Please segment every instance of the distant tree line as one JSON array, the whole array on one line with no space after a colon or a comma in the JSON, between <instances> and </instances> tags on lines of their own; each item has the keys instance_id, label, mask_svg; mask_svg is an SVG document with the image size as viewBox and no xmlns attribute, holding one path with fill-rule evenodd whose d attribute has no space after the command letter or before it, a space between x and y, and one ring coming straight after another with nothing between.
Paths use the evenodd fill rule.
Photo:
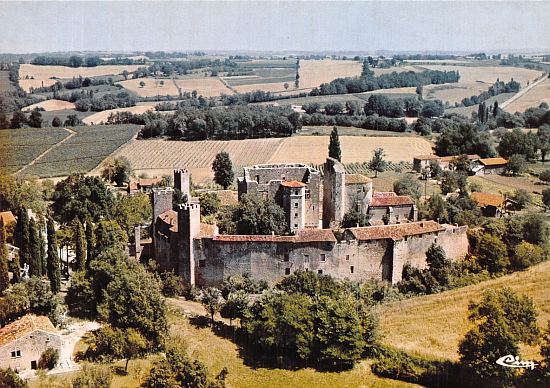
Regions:
<instances>
[{"instance_id":1,"label":"distant tree line","mask_svg":"<svg viewBox=\"0 0 550 388\"><path fill-rule=\"evenodd\" d=\"M432 84L454 83L459 81L460 76L458 71L442 71L428 70L421 72L415 72L411 71L398 73L383 74L375 77L372 71L363 70L361 77L357 77L339 78L328 83L321 84L319 88L315 88L310 92L310 96L353 93L358 93L382 89L405 87L417 87Z\"/></svg>"},{"instance_id":2,"label":"distant tree line","mask_svg":"<svg viewBox=\"0 0 550 388\"><path fill-rule=\"evenodd\" d=\"M145 63L144 59L134 59L123 57L112 58L108 60L103 60L98 56L91 56L85 57L74 55L69 57L39 56L31 60L30 64L37 65L50 65L74 67L95 67L101 65L128 65L143 64Z\"/></svg>"},{"instance_id":3,"label":"distant tree line","mask_svg":"<svg viewBox=\"0 0 550 388\"><path fill-rule=\"evenodd\" d=\"M474 94L473 96L464 98L461 102L462 105L467 107L478 104L488 99L493 96L503 93L517 93L521 87L520 83L512 79L507 83L503 83L505 82L498 80L486 91L476 96Z\"/></svg>"}]
</instances>

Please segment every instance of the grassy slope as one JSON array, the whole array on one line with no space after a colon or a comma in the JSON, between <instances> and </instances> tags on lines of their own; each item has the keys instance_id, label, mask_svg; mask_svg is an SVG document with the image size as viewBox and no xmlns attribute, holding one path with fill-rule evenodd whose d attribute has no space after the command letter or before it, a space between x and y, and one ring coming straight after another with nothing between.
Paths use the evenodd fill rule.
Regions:
<instances>
[{"instance_id":1,"label":"grassy slope","mask_svg":"<svg viewBox=\"0 0 550 388\"><path fill-rule=\"evenodd\" d=\"M440 294L418 297L389 304L381 307L381 327L385 335L384 342L402 349L433 357L454 359L458 358L457 350L458 344L469 328L467 317L467 306L471 300L479 300L484 290L508 287L521 294L525 294L532 298L539 314L538 318L539 326L546 327L546 323L550 318L550 300L548 292L550 285L550 262L545 262L527 270L459 289L447 291ZM526 347L522 349L523 356L537 358L538 348Z\"/></svg>"},{"instance_id":2,"label":"grassy slope","mask_svg":"<svg viewBox=\"0 0 550 388\"><path fill-rule=\"evenodd\" d=\"M171 312L170 317L172 328L186 339L191 355L205 363L213 375L217 374L223 367L227 367L229 371L227 382L228 387L361 387L365 386L372 387L404 387L413 385L393 380L379 378L372 374L369 364L365 361L356 366L353 370L339 373L319 372L313 369L302 369L295 371L270 368L255 368L245 364L239 354L238 346L229 340L214 334L210 328L198 328L190 324L187 318L176 312Z\"/></svg>"}]
</instances>

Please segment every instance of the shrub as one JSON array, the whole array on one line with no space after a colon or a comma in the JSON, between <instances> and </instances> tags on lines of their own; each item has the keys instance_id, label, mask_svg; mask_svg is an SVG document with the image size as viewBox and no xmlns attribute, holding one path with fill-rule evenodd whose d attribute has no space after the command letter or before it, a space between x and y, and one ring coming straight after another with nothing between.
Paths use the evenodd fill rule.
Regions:
<instances>
[{"instance_id":1,"label":"shrub","mask_svg":"<svg viewBox=\"0 0 550 388\"><path fill-rule=\"evenodd\" d=\"M525 241L523 241L515 248L514 253L512 257L512 266L517 269L524 269L543 261L545 256L543 248Z\"/></svg>"},{"instance_id":2,"label":"shrub","mask_svg":"<svg viewBox=\"0 0 550 388\"><path fill-rule=\"evenodd\" d=\"M181 277L177 275L173 272L165 272L161 274L162 284L162 292L164 296L170 297L179 296L183 295L184 291L184 285Z\"/></svg>"},{"instance_id":3,"label":"shrub","mask_svg":"<svg viewBox=\"0 0 550 388\"><path fill-rule=\"evenodd\" d=\"M41 369L46 369L50 370L54 368L56 365L59 359L59 351L56 349L51 348L47 348L42 354L38 362L38 368Z\"/></svg>"},{"instance_id":4,"label":"shrub","mask_svg":"<svg viewBox=\"0 0 550 388\"><path fill-rule=\"evenodd\" d=\"M0 387L19 388L27 388L27 383L19 377L17 373L9 368L7 369L0 369Z\"/></svg>"}]
</instances>

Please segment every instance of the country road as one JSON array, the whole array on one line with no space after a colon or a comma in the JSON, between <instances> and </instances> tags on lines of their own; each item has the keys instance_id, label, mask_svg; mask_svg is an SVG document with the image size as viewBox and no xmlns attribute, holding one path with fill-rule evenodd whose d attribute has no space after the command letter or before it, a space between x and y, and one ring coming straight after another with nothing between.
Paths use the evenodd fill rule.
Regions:
<instances>
[{"instance_id":1,"label":"country road","mask_svg":"<svg viewBox=\"0 0 550 388\"><path fill-rule=\"evenodd\" d=\"M522 89L517 93L509 99L502 103L499 107L503 109L511 103L515 101L524 95L532 89L539 84L545 81L547 78L546 74L539 79L533 82L529 85Z\"/></svg>"}]
</instances>

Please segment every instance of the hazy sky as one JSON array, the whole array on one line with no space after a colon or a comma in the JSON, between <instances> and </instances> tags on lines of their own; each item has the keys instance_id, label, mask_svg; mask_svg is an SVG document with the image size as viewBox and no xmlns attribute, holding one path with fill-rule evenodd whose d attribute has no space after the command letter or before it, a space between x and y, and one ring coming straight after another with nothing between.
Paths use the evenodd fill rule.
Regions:
<instances>
[{"instance_id":1,"label":"hazy sky","mask_svg":"<svg viewBox=\"0 0 550 388\"><path fill-rule=\"evenodd\" d=\"M238 1L198 2L187 1L101 2L8 2L0 0L0 52L31 52L85 50L232 50L372 51L381 49L418 51L431 50L467 51L507 49L531 49L550 48L550 2L492 2L364 1L352 2L334 1L322 2L306 1L278 2Z\"/></svg>"}]
</instances>

